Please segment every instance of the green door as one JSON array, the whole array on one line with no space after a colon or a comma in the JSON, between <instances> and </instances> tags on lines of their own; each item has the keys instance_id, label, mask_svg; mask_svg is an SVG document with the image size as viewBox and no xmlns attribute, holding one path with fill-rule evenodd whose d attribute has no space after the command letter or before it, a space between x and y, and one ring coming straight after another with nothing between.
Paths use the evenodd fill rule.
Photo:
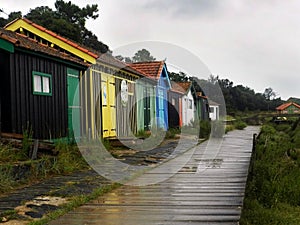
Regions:
<instances>
[{"instance_id":1,"label":"green door","mask_svg":"<svg viewBox=\"0 0 300 225\"><path fill-rule=\"evenodd\" d=\"M81 123L80 116L80 110L81 110L79 94L79 71L74 69L68 68L67 71L67 75L68 95L68 119L69 137L77 139L81 137L81 131L80 133L81 128L80 123Z\"/></svg>"},{"instance_id":2,"label":"green door","mask_svg":"<svg viewBox=\"0 0 300 225\"><path fill-rule=\"evenodd\" d=\"M151 118L150 103L150 94L148 89L150 88L146 87L144 89L144 96L143 100L144 104L144 130L146 131L150 130L151 123L149 122L151 122Z\"/></svg>"}]
</instances>

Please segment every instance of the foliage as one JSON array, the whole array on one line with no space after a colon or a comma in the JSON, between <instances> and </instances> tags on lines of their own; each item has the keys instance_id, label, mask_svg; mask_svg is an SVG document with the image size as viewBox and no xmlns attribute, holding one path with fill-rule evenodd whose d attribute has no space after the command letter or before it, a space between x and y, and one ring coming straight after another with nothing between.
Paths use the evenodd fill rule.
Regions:
<instances>
[{"instance_id":1,"label":"foliage","mask_svg":"<svg viewBox=\"0 0 300 225\"><path fill-rule=\"evenodd\" d=\"M183 72L175 73L177 72L169 72L168 74L171 81L180 82L184 82L189 81L189 77Z\"/></svg>"},{"instance_id":2,"label":"foliage","mask_svg":"<svg viewBox=\"0 0 300 225\"><path fill-rule=\"evenodd\" d=\"M151 134L150 132L143 130L139 130L136 135L136 137L146 139L144 138L148 138Z\"/></svg>"},{"instance_id":3,"label":"foliage","mask_svg":"<svg viewBox=\"0 0 300 225\"><path fill-rule=\"evenodd\" d=\"M114 56L119 60L127 63L142 62L146 62L155 61L156 59L156 58L152 56L150 52L146 49L142 48L144 49L139 50L135 53L133 57L124 56L120 55Z\"/></svg>"},{"instance_id":4,"label":"foliage","mask_svg":"<svg viewBox=\"0 0 300 225\"><path fill-rule=\"evenodd\" d=\"M181 130L177 128L169 128L171 129L167 130L165 138L167 139L171 139L175 138L176 135L181 133Z\"/></svg>"},{"instance_id":5,"label":"foliage","mask_svg":"<svg viewBox=\"0 0 300 225\"><path fill-rule=\"evenodd\" d=\"M56 219L61 216L62 216L68 212L99 197L121 186L121 184L115 183L107 185L97 188L90 194L86 195L82 195L73 197L70 201L57 210L54 211L50 213L46 214L46 216L41 219L30 222L29 225L40 225L47 224L52 220Z\"/></svg>"},{"instance_id":6,"label":"foliage","mask_svg":"<svg viewBox=\"0 0 300 225\"><path fill-rule=\"evenodd\" d=\"M263 94L264 96L267 100L271 100L276 97L276 94L271 87L267 88L266 88Z\"/></svg>"},{"instance_id":7,"label":"foliage","mask_svg":"<svg viewBox=\"0 0 300 225\"><path fill-rule=\"evenodd\" d=\"M65 174L80 170L89 168L86 162L82 156L77 146L67 144L63 142L59 142L56 146L56 150L55 151L59 153L56 157L45 155L40 156L38 160L29 160L28 155L21 149L14 148L10 145L0 143L0 192L5 192L9 191L18 186L38 179L43 179L51 175L60 174Z\"/></svg>"},{"instance_id":8,"label":"foliage","mask_svg":"<svg viewBox=\"0 0 300 225\"><path fill-rule=\"evenodd\" d=\"M4 144L0 142L0 163L13 163L19 161L24 161L29 159L27 154L22 150L20 149L14 148L9 144Z\"/></svg>"},{"instance_id":9,"label":"foliage","mask_svg":"<svg viewBox=\"0 0 300 225\"><path fill-rule=\"evenodd\" d=\"M138 50L132 58L132 61L135 62L141 62L150 61L154 61L157 59L153 57L147 49L140 49L142 50Z\"/></svg>"},{"instance_id":10,"label":"foliage","mask_svg":"<svg viewBox=\"0 0 300 225\"><path fill-rule=\"evenodd\" d=\"M86 20L91 19L95 19L99 17L98 10L98 4L88 5L81 8L70 1L65 3L63 0L56 0L55 5L55 10L53 10L47 6L40 6L30 10L30 11L25 17L30 20L60 35L70 39L80 44L84 45L102 53L109 51L109 47L98 40L97 36L90 31L85 27ZM22 16L21 12L13 12L9 14L8 19L1 18L0 23L1 27L13 20L17 18Z\"/></svg>"},{"instance_id":11,"label":"foliage","mask_svg":"<svg viewBox=\"0 0 300 225\"><path fill-rule=\"evenodd\" d=\"M210 121L200 121L200 127L199 138L203 138L207 139L209 136L211 132L211 126Z\"/></svg>"},{"instance_id":12,"label":"foliage","mask_svg":"<svg viewBox=\"0 0 300 225\"><path fill-rule=\"evenodd\" d=\"M244 122L240 120L238 120L234 122L234 127L239 130L243 130L246 126L247 128L247 124Z\"/></svg>"},{"instance_id":13,"label":"foliage","mask_svg":"<svg viewBox=\"0 0 300 225\"><path fill-rule=\"evenodd\" d=\"M117 59L126 63L133 63L132 58L128 57L123 57L122 55L118 55L114 57L117 58Z\"/></svg>"},{"instance_id":14,"label":"foliage","mask_svg":"<svg viewBox=\"0 0 300 225\"><path fill-rule=\"evenodd\" d=\"M211 136L215 138L222 138L225 132L225 125L222 120L218 120L214 121L211 121Z\"/></svg>"},{"instance_id":15,"label":"foliage","mask_svg":"<svg viewBox=\"0 0 300 225\"><path fill-rule=\"evenodd\" d=\"M22 150L23 154L28 156L29 158L31 148L32 146L32 129L30 128L28 128L24 130L23 133L22 146Z\"/></svg>"},{"instance_id":16,"label":"foliage","mask_svg":"<svg viewBox=\"0 0 300 225\"><path fill-rule=\"evenodd\" d=\"M227 113L232 114L238 111L246 112L249 111L263 111L274 110L279 105L284 102L280 98L275 98L275 93L272 88L268 88L268 95L260 93L256 93L252 88L246 87L242 85L234 85L233 82L227 79L220 79L219 76L215 76L211 75L207 80L199 80L198 82L204 90L217 90L219 86L225 99ZM220 96L215 94L210 96L211 100L216 102L220 102ZM208 96L210 95L206 93Z\"/></svg>"},{"instance_id":17,"label":"foliage","mask_svg":"<svg viewBox=\"0 0 300 225\"><path fill-rule=\"evenodd\" d=\"M300 211L300 142L297 140L300 135L300 129L299 125L295 130L291 130L292 126L267 124L263 126L257 142L255 155L250 175L248 178L245 202L241 220L241 224L299 224L299 219L298 215Z\"/></svg>"},{"instance_id":18,"label":"foliage","mask_svg":"<svg viewBox=\"0 0 300 225\"><path fill-rule=\"evenodd\" d=\"M58 155L56 159L57 160L57 164L55 168L56 172L64 174L65 173L69 173L86 168L88 168L88 166L86 162L82 156L77 146L75 145L70 145L64 142L59 142L56 146L55 150L58 151Z\"/></svg>"}]
</instances>

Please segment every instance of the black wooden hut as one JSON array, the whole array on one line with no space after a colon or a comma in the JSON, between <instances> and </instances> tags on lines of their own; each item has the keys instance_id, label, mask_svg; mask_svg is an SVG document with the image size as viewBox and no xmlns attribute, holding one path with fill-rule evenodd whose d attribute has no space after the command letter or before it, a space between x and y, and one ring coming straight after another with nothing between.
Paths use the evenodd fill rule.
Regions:
<instances>
[{"instance_id":1,"label":"black wooden hut","mask_svg":"<svg viewBox=\"0 0 300 225\"><path fill-rule=\"evenodd\" d=\"M79 59L36 41L30 38L11 31L0 29L0 66L1 72L0 95L0 112L1 132L21 134L26 130L31 130L33 138L40 139L52 139L66 137L71 131L73 126L70 115L70 106L72 106L76 87L72 87L72 82L68 79L69 75L73 78L79 77L80 73L88 68L88 64Z\"/></svg>"}]
</instances>

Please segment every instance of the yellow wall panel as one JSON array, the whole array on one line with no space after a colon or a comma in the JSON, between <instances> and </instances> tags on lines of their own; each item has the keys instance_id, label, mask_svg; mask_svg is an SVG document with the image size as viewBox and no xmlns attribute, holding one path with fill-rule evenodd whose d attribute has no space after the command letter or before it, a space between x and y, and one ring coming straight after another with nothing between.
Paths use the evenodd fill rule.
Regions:
<instances>
[{"instance_id":1,"label":"yellow wall panel","mask_svg":"<svg viewBox=\"0 0 300 225\"><path fill-rule=\"evenodd\" d=\"M101 73L101 84L102 104L102 121L103 137L112 137L116 136L116 119L115 98L115 78L109 74Z\"/></svg>"},{"instance_id":2,"label":"yellow wall panel","mask_svg":"<svg viewBox=\"0 0 300 225\"><path fill-rule=\"evenodd\" d=\"M19 28L23 28L44 39L60 47L85 60L90 63L95 64L96 63L96 59L90 55L80 50L49 34L44 32L21 19L20 19L6 27L5 29L9 30L14 31L18 30Z\"/></svg>"}]
</instances>

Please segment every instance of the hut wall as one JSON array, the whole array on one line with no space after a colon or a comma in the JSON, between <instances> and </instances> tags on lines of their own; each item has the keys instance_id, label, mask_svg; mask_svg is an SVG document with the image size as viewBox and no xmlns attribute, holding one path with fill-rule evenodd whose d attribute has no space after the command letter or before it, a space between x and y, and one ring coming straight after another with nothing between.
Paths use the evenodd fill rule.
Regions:
<instances>
[{"instance_id":1,"label":"hut wall","mask_svg":"<svg viewBox=\"0 0 300 225\"><path fill-rule=\"evenodd\" d=\"M1 72L0 93L0 131L5 132L10 132L11 130L11 114L9 109L10 107L11 92L9 71L10 63L10 57L9 53L0 50L0 66Z\"/></svg>"},{"instance_id":2,"label":"hut wall","mask_svg":"<svg viewBox=\"0 0 300 225\"><path fill-rule=\"evenodd\" d=\"M156 126L156 91L154 86L145 82L138 81L136 84L136 104L137 110L136 108L137 114L137 131L147 131Z\"/></svg>"},{"instance_id":3,"label":"hut wall","mask_svg":"<svg viewBox=\"0 0 300 225\"><path fill-rule=\"evenodd\" d=\"M135 94L134 92L135 86L134 82L130 81L126 81L128 89L128 100L126 103L122 102L121 91L121 83L124 79L119 79L117 78L115 82L116 86L116 114L117 122L116 126L117 134L118 137L126 137L130 136L135 133L136 133L137 129L136 110L135 111L136 103Z\"/></svg>"},{"instance_id":4,"label":"hut wall","mask_svg":"<svg viewBox=\"0 0 300 225\"><path fill-rule=\"evenodd\" d=\"M190 125L192 121L194 121L194 102L193 96L192 95L190 90L188 93L188 94L183 97L183 105L182 112L183 116L182 117L182 121L183 125Z\"/></svg>"},{"instance_id":5,"label":"hut wall","mask_svg":"<svg viewBox=\"0 0 300 225\"><path fill-rule=\"evenodd\" d=\"M5 112L4 117L7 122L4 124L3 131L23 134L24 129L32 129L34 138L45 139L64 137L67 135L68 125L68 116L67 109L68 105L67 98L67 77L66 66L63 65L52 60L29 54L26 52L15 52L14 54L10 54L10 64L9 71L11 72L5 74L6 88L4 90L10 92L5 95L9 97L9 101L5 102ZM46 95L34 94L33 85L33 71L34 71L50 75L51 85L51 95Z\"/></svg>"},{"instance_id":6,"label":"hut wall","mask_svg":"<svg viewBox=\"0 0 300 225\"><path fill-rule=\"evenodd\" d=\"M81 127L82 131L81 131L83 138L94 139L102 135L102 117L101 110L102 106L101 81L101 73L100 69L97 65L93 65L81 76L80 81L80 90L81 112L81 123L82 121Z\"/></svg>"},{"instance_id":7,"label":"hut wall","mask_svg":"<svg viewBox=\"0 0 300 225\"><path fill-rule=\"evenodd\" d=\"M177 128L181 126L180 117L181 119L181 108L179 107L180 103L179 102L181 98L181 95L177 93L170 91L168 95L168 109L169 127L172 128Z\"/></svg>"}]
</instances>

